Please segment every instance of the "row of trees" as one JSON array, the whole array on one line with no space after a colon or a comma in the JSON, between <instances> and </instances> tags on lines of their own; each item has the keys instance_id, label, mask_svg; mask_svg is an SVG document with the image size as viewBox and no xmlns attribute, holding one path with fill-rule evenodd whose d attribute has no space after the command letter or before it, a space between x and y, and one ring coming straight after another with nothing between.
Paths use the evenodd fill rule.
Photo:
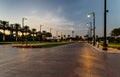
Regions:
<instances>
[{"instance_id":1,"label":"row of trees","mask_svg":"<svg viewBox=\"0 0 120 77\"><path fill-rule=\"evenodd\" d=\"M111 31L110 35L111 33L111 37L108 37L109 42L120 43L120 28L115 28Z\"/></svg>"},{"instance_id":2,"label":"row of trees","mask_svg":"<svg viewBox=\"0 0 120 77\"><path fill-rule=\"evenodd\" d=\"M116 28L111 31L111 36L120 36L120 28Z\"/></svg>"},{"instance_id":3,"label":"row of trees","mask_svg":"<svg viewBox=\"0 0 120 77\"><path fill-rule=\"evenodd\" d=\"M36 30L35 28L31 29L30 29L29 25L28 27L27 25L22 27L21 25L17 23L13 24L9 24L9 22L8 21L4 21L0 20L0 30L3 30L3 34L1 31L0 36L1 40L0 38L1 41L7 41L5 40L12 41L18 41L31 40L35 41L36 39L37 41L40 40L45 39L47 37L52 37L52 34L49 32L44 31L42 32ZM6 30L10 32L10 35L6 35L5 32Z\"/></svg>"},{"instance_id":4,"label":"row of trees","mask_svg":"<svg viewBox=\"0 0 120 77\"><path fill-rule=\"evenodd\" d=\"M13 24L9 24L9 22L8 21L4 21L0 20L0 30L3 32L0 32L0 41L22 41L23 42L27 40L28 41L51 41L51 39L46 39L52 37L52 33L45 31L40 32L42 31L36 31L38 30L34 28L30 29L30 27L26 25L27 26L21 26L21 25L17 23ZM69 36L71 35L65 36L67 35L60 35L62 36L59 35L55 38L58 38L60 41L65 40L71 40L69 39L74 40L80 40L83 38L78 36L74 37ZM9 34L6 34L6 31L9 31ZM57 39L56 40L57 42Z\"/></svg>"}]
</instances>

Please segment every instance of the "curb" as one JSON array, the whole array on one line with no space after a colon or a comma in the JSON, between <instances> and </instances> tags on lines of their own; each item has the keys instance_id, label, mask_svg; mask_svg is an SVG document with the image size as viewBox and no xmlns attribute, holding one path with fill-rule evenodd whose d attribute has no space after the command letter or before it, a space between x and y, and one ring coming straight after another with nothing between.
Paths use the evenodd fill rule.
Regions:
<instances>
[{"instance_id":1,"label":"curb","mask_svg":"<svg viewBox=\"0 0 120 77\"><path fill-rule=\"evenodd\" d=\"M105 51L100 48L101 47L98 48L94 46L90 45L92 44L87 43L88 45L97 50L100 52L104 53L115 54L120 54L120 50L109 50Z\"/></svg>"}]
</instances>

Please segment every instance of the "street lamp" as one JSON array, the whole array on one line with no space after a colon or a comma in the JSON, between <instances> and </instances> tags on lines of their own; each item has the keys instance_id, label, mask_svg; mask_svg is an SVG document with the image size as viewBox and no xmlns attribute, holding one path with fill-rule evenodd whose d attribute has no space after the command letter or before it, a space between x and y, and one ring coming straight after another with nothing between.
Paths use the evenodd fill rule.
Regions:
<instances>
[{"instance_id":1,"label":"street lamp","mask_svg":"<svg viewBox=\"0 0 120 77\"><path fill-rule=\"evenodd\" d=\"M23 38L23 34L24 36L23 32L24 33L23 29L24 27L24 21L28 19L26 18L22 18L22 28L21 26L22 30L22 45L24 40Z\"/></svg>"},{"instance_id":2,"label":"street lamp","mask_svg":"<svg viewBox=\"0 0 120 77\"><path fill-rule=\"evenodd\" d=\"M95 46L95 13L93 12L91 12L87 14L87 17L91 17L92 14L93 20L93 46Z\"/></svg>"},{"instance_id":3,"label":"street lamp","mask_svg":"<svg viewBox=\"0 0 120 77\"><path fill-rule=\"evenodd\" d=\"M106 9L107 5L107 1L105 0L104 1L104 41L103 46L103 50L107 50L107 40L106 42L107 38L106 36L107 32L106 33L107 26L106 28L107 22L107 14L108 10Z\"/></svg>"},{"instance_id":4,"label":"street lamp","mask_svg":"<svg viewBox=\"0 0 120 77\"><path fill-rule=\"evenodd\" d=\"M22 18L22 27L24 27L24 20L27 20L27 18Z\"/></svg>"}]
</instances>

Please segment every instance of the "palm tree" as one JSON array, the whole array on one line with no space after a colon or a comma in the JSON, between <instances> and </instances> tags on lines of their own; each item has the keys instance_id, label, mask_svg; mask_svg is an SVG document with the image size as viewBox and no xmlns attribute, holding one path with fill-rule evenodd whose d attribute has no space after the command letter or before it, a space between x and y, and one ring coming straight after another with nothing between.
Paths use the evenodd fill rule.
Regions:
<instances>
[{"instance_id":1,"label":"palm tree","mask_svg":"<svg viewBox=\"0 0 120 77\"><path fill-rule=\"evenodd\" d=\"M49 32L43 31L42 34L43 37L41 38L44 40L48 37L52 37L52 34Z\"/></svg>"},{"instance_id":2,"label":"palm tree","mask_svg":"<svg viewBox=\"0 0 120 77\"><path fill-rule=\"evenodd\" d=\"M0 29L2 29L2 20L0 20Z\"/></svg>"},{"instance_id":3,"label":"palm tree","mask_svg":"<svg viewBox=\"0 0 120 77\"><path fill-rule=\"evenodd\" d=\"M35 38L34 34L36 33L36 29L34 27L32 30L33 38L33 42Z\"/></svg>"},{"instance_id":4,"label":"palm tree","mask_svg":"<svg viewBox=\"0 0 120 77\"><path fill-rule=\"evenodd\" d=\"M41 34L41 31L38 31L36 34L37 39L41 42L41 36L40 38Z\"/></svg>"},{"instance_id":5,"label":"palm tree","mask_svg":"<svg viewBox=\"0 0 120 77\"><path fill-rule=\"evenodd\" d=\"M41 35L43 41L45 41L47 32L45 31L43 31L42 33L42 37Z\"/></svg>"},{"instance_id":6,"label":"palm tree","mask_svg":"<svg viewBox=\"0 0 120 77\"><path fill-rule=\"evenodd\" d=\"M25 32L26 36L29 30L29 26L24 26L24 27Z\"/></svg>"},{"instance_id":7,"label":"palm tree","mask_svg":"<svg viewBox=\"0 0 120 77\"><path fill-rule=\"evenodd\" d=\"M25 28L23 26L20 30L22 34L21 38L22 36L22 45L24 41L24 36Z\"/></svg>"},{"instance_id":8,"label":"palm tree","mask_svg":"<svg viewBox=\"0 0 120 77\"><path fill-rule=\"evenodd\" d=\"M15 24L9 24L11 25L7 28L10 32L10 39L11 41L14 40L13 34L14 28L13 29L14 25Z\"/></svg>"},{"instance_id":9,"label":"palm tree","mask_svg":"<svg viewBox=\"0 0 120 77\"><path fill-rule=\"evenodd\" d=\"M47 32L46 35L46 37L52 37L52 34L49 32Z\"/></svg>"},{"instance_id":10,"label":"palm tree","mask_svg":"<svg viewBox=\"0 0 120 77\"><path fill-rule=\"evenodd\" d=\"M25 36L26 34L26 40L25 38L26 42L26 47L27 45L27 34L29 30L29 26L24 26Z\"/></svg>"},{"instance_id":11,"label":"palm tree","mask_svg":"<svg viewBox=\"0 0 120 77\"><path fill-rule=\"evenodd\" d=\"M2 25L3 33L3 41L5 41L5 31L8 27L9 26L9 22L5 21L2 21Z\"/></svg>"},{"instance_id":12,"label":"palm tree","mask_svg":"<svg viewBox=\"0 0 120 77\"><path fill-rule=\"evenodd\" d=\"M13 36L13 32L14 28L13 29L14 24L10 24L9 28L10 32L10 35Z\"/></svg>"},{"instance_id":13,"label":"palm tree","mask_svg":"<svg viewBox=\"0 0 120 77\"><path fill-rule=\"evenodd\" d=\"M14 26L14 27L16 34L16 42L18 39L18 32L20 29L20 24L15 23Z\"/></svg>"}]
</instances>

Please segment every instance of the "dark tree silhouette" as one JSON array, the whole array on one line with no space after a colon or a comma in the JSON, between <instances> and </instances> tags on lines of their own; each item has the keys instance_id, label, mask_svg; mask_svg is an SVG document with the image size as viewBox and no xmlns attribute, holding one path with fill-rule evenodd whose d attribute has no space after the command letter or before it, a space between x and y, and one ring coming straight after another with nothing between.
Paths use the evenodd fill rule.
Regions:
<instances>
[{"instance_id":1,"label":"dark tree silhouette","mask_svg":"<svg viewBox=\"0 0 120 77\"><path fill-rule=\"evenodd\" d=\"M37 29L33 28L31 33L33 34L33 42L35 40L35 36L34 35L36 34L36 30Z\"/></svg>"},{"instance_id":2,"label":"dark tree silhouette","mask_svg":"<svg viewBox=\"0 0 120 77\"><path fill-rule=\"evenodd\" d=\"M119 36L120 34L120 28L116 28L112 30L110 34L112 35L110 36Z\"/></svg>"},{"instance_id":3,"label":"dark tree silhouette","mask_svg":"<svg viewBox=\"0 0 120 77\"><path fill-rule=\"evenodd\" d=\"M3 30L3 41L5 41L5 31L9 26L9 22L7 21L2 21L1 26L3 27L1 27Z\"/></svg>"},{"instance_id":4,"label":"dark tree silhouette","mask_svg":"<svg viewBox=\"0 0 120 77\"><path fill-rule=\"evenodd\" d=\"M14 29L16 33L16 42L18 39L18 31L20 31L20 24L16 24L18 23L14 24Z\"/></svg>"}]
</instances>

